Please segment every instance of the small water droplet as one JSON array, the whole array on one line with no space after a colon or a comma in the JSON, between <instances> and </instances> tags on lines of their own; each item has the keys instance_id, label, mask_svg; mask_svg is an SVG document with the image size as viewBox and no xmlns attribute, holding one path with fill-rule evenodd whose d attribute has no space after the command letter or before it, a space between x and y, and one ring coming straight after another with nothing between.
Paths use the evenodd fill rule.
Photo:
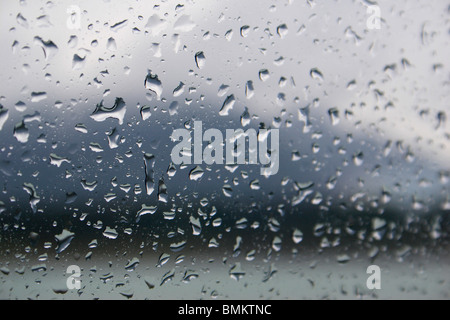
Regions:
<instances>
[{"instance_id":1,"label":"small water droplet","mask_svg":"<svg viewBox=\"0 0 450 320\"><path fill-rule=\"evenodd\" d=\"M229 185L224 185L222 189L223 192L226 197L232 197L233 195L233 191L231 186Z\"/></svg>"},{"instance_id":2,"label":"small water droplet","mask_svg":"<svg viewBox=\"0 0 450 320\"><path fill-rule=\"evenodd\" d=\"M115 39L112 37L111 37L107 40L107 44L106 46L107 50L112 51L116 51L117 49L117 45Z\"/></svg>"},{"instance_id":3,"label":"small water droplet","mask_svg":"<svg viewBox=\"0 0 450 320\"><path fill-rule=\"evenodd\" d=\"M298 243L302 242L303 238L303 234L299 229L295 229L293 233L292 239L295 244L300 244Z\"/></svg>"}]
</instances>

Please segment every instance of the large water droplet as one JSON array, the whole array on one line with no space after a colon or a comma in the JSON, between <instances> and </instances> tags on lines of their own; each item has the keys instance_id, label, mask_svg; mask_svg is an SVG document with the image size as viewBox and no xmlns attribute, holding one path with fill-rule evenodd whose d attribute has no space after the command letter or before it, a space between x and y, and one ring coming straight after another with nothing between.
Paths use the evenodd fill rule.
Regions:
<instances>
[{"instance_id":1,"label":"large water droplet","mask_svg":"<svg viewBox=\"0 0 450 320\"><path fill-rule=\"evenodd\" d=\"M203 51L202 51L195 53L195 61L198 68L201 69L205 66L206 62L206 58Z\"/></svg>"},{"instance_id":2,"label":"large water droplet","mask_svg":"<svg viewBox=\"0 0 450 320\"><path fill-rule=\"evenodd\" d=\"M163 179L160 179L158 189L158 201L165 203L169 202L168 201L167 187L165 184Z\"/></svg>"},{"instance_id":3,"label":"large water droplet","mask_svg":"<svg viewBox=\"0 0 450 320\"><path fill-rule=\"evenodd\" d=\"M328 110L328 115L329 113L330 120L333 126L338 124L340 120L339 117L339 110L336 108L332 108Z\"/></svg>"},{"instance_id":4,"label":"large water droplet","mask_svg":"<svg viewBox=\"0 0 450 320\"><path fill-rule=\"evenodd\" d=\"M253 82L250 80L246 82L245 89L245 94L247 99L251 99L253 97L254 93L254 89Z\"/></svg>"},{"instance_id":5,"label":"large water droplet","mask_svg":"<svg viewBox=\"0 0 450 320\"><path fill-rule=\"evenodd\" d=\"M288 33L288 29L286 25L287 24L282 24L277 27L277 34L281 37L279 38L284 38L287 34Z\"/></svg>"},{"instance_id":6,"label":"large water droplet","mask_svg":"<svg viewBox=\"0 0 450 320\"><path fill-rule=\"evenodd\" d=\"M145 88L156 94L157 98L157 99L161 99L161 95L163 91L163 88L162 83L159 79L157 75L154 75L149 72L146 77L145 82Z\"/></svg>"},{"instance_id":7,"label":"large water droplet","mask_svg":"<svg viewBox=\"0 0 450 320\"><path fill-rule=\"evenodd\" d=\"M56 251L58 254L62 252L69 246L75 235L75 233L73 233L65 229L64 229L61 234L55 236L55 237L58 242L58 246L56 250Z\"/></svg>"},{"instance_id":8,"label":"large water droplet","mask_svg":"<svg viewBox=\"0 0 450 320\"><path fill-rule=\"evenodd\" d=\"M295 244L296 244L300 243L303 239L303 234L299 229L295 229L293 233L292 239Z\"/></svg>"},{"instance_id":9,"label":"large water droplet","mask_svg":"<svg viewBox=\"0 0 450 320\"><path fill-rule=\"evenodd\" d=\"M228 113L232 110L235 103L235 99L234 95L231 95L227 97L224 102L221 109L220 108L219 115L222 116L226 116L230 114Z\"/></svg>"},{"instance_id":10,"label":"large water droplet","mask_svg":"<svg viewBox=\"0 0 450 320\"><path fill-rule=\"evenodd\" d=\"M263 69L259 71L259 77L261 81L265 81L269 79L270 75L268 70L267 69Z\"/></svg>"},{"instance_id":11,"label":"large water droplet","mask_svg":"<svg viewBox=\"0 0 450 320\"><path fill-rule=\"evenodd\" d=\"M310 70L310 75L313 79L323 81L323 75L321 71L316 68L314 68Z\"/></svg>"},{"instance_id":12,"label":"large water droplet","mask_svg":"<svg viewBox=\"0 0 450 320\"><path fill-rule=\"evenodd\" d=\"M58 48L51 40L45 41L41 38L39 37L35 37L34 40L35 44L40 45L42 48L44 52L45 59L48 60L55 56L57 54L58 50Z\"/></svg>"},{"instance_id":13,"label":"large water droplet","mask_svg":"<svg viewBox=\"0 0 450 320\"><path fill-rule=\"evenodd\" d=\"M29 138L29 132L25 125L23 121L22 122L17 124L14 128L13 134L16 139L21 143L27 143Z\"/></svg>"},{"instance_id":14,"label":"large water droplet","mask_svg":"<svg viewBox=\"0 0 450 320\"><path fill-rule=\"evenodd\" d=\"M139 222L142 216L150 214L151 215L152 215L157 211L157 207L155 206L147 206L144 204L142 204L141 209L137 212L136 221L137 222Z\"/></svg>"},{"instance_id":15,"label":"large water droplet","mask_svg":"<svg viewBox=\"0 0 450 320\"><path fill-rule=\"evenodd\" d=\"M200 220L199 218L194 218L192 215L190 218L190 222L192 229L193 235L197 236L201 234L202 229L201 225Z\"/></svg>"},{"instance_id":16,"label":"large water droplet","mask_svg":"<svg viewBox=\"0 0 450 320\"><path fill-rule=\"evenodd\" d=\"M103 100L97 105L95 111L91 114L91 118L98 122L102 122L109 118L117 119L120 125L124 124L123 123L126 110L126 104L122 98L118 97L115 102L112 108L107 108L103 106Z\"/></svg>"},{"instance_id":17,"label":"large water droplet","mask_svg":"<svg viewBox=\"0 0 450 320\"><path fill-rule=\"evenodd\" d=\"M229 274L231 278L238 281L245 276L245 273L242 268L240 263L238 262L233 266L232 266L229 272Z\"/></svg>"},{"instance_id":18,"label":"large water droplet","mask_svg":"<svg viewBox=\"0 0 450 320\"><path fill-rule=\"evenodd\" d=\"M58 167L59 167L65 162L70 163L70 160L68 158L62 157L59 156L53 153L49 155L50 160L50 164L54 165Z\"/></svg>"},{"instance_id":19,"label":"large water droplet","mask_svg":"<svg viewBox=\"0 0 450 320\"><path fill-rule=\"evenodd\" d=\"M113 239L113 240L117 238L118 237L118 233L115 229L110 227L106 227L104 232L103 233L104 236L109 239Z\"/></svg>"},{"instance_id":20,"label":"large water droplet","mask_svg":"<svg viewBox=\"0 0 450 320\"><path fill-rule=\"evenodd\" d=\"M195 168L190 171L189 176L190 180L197 181L203 177L204 171L200 166L196 166Z\"/></svg>"},{"instance_id":21,"label":"large water droplet","mask_svg":"<svg viewBox=\"0 0 450 320\"><path fill-rule=\"evenodd\" d=\"M247 37L249 33L250 29L251 28L247 25L245 25L240 28L240 33L242 37Z\"/></svg>"}]
</instances>

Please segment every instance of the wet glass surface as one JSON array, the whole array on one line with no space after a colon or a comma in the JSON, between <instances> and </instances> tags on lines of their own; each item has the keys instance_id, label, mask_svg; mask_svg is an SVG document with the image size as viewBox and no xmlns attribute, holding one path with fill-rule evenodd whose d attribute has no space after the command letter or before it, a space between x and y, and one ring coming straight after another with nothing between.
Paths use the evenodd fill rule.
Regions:
<instances>
[{"instance_id":1,"label":"wet glass surface","mask_svg":"<svg viewBox=\"0 0 450 320\"><path fill-rule=\"evenodd\" d=\"M375 299L449 299L450 163L449 99L450 9L447 1L255 1L22 1L1 1L0 148L0 299L9 299ZM185 146L178 145L175 132L186 135ZM368 266L379 266L379 279L371 272Z\"/></svg>"}]
</instances>

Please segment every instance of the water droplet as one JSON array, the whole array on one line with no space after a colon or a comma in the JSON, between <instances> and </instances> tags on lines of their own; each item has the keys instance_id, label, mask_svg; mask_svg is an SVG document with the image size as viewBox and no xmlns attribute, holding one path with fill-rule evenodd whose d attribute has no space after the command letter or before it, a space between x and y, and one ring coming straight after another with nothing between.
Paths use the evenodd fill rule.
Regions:
<instances>
[{"instance_id":1,"label":"water droplet","mask_svg":"<svg viewBox=\"0 0 450 320\"><path fill-rule=\"evenodd\" d=\"M350 261L351 260L350 256L349 256L346 254L341 254L343 255L338 255L337 258L337 262L341 264L344 264Z\"/></svg>"},{"instance_id":2,"label":"water droplet","mask_svg":"<svg viewBox=\"0 0 450 320\"><path fill-rule=\"evenodd\" d=\"M227 85L223 84L219 87L217 95L220 97L224 96L228 91L230 87Z\"/></svg>"},{"instance_id":3,"label":"water droplet","mask_svg":"<svg viewBox=\"0 0 450 320\"><path fill-rule=\"evenodd\" d=\"M322 72L316 68L314 68L310 70L310 75L313 79L323 81L323 77L324 79Z\"/></svg>"},{"instance_id":4,"label":"water droplet","mask_svg":"<svg viewBox=\"0 0 450 320\"><path fill-rule=\"evenodd\" d=\"M248 36L250 29L251 28L247 25L245 25L240 28L240 32L241 36L245 38L246 37Z\"/></svg>"},{"instance_id":5,"label":"water droplet","mask_svg":"<svg viewBox=\"0 0 450 320\"><path fill-rule=\"evenodd\" d=\"M133 271L137 266L140 262L140 260L138 258L134 257L133 259L129 260L125 267L126 270L129 271Z\"/></svg>"},{"instance_id":6,"label":"water droplet","mask_svg":"<svg viewBox=\"0 0 450 320\"><path fill-rule=\"evenodd\" d=\"M185 85L183 82L180 82L178 86L173 90L173 96L176 97L177 97L183 94L184 93L184 89Z\"/></svg>"},{"instance_id":7,"label":"water droplet","mask_svg":"<svg viewBox=\"0 0 450 320\"><path fill-rule=\"evenodd\" d=\"M126 104L122 98L118 97L115 102L112 108L107 108L103 106L103 100L97 105L95 111L91 114L91 118L98 122L102 122L109 118L117 119L120 125L124 124L123 123L126 111Z\"/></svg>"},{"instance_id":8,"label":"water droplet","mask_svg":"<svg viewBox=\"0 0 450 320\"><path fill-rule=\"evenodd\" d=\"M75 125L75 130L77 131L85 134L89 132L88 131L87 127L83 124L79 123L80 124Z\"/></svg>"},{"instance_id":9,"label":"water droplet","mask_svg":"<svg viewBox=\"0 0 450 320\"><path fill-rule=\"evenodd\" d=\"M253 190L259 190L260 188L259 180L257 179L256 179L250 182L250 189Z\"/></svg>"},{"instance_id":10,"label":"water droplet","mask_svg":"<svg viewBox=\"0 0 450 320\"><path fill-rule=\"evenodd\" d=\"M259 76L260 80L264 82L265 81L269 79L270 75L268 70L267 69L263 69L259 71Z\"/></svg>"},{"instance_id":11,"label":"water droplet","mask_svg":"<svg viewBox=\"0 0 450 320\"><path fill-rule=\"evenodd\" d=\"M161 267L169 261L170 257L170 255L166 253L162 253L159 258L156 267Z\"/></svg>"},{"instance_id":12,"label":"water droplet","mask_svg":"<svg viewBox=\"0 0 450 320\"><path fill-rule=\"evenodd\" d=\"M282 241L280 237L276 236L275 236L272 242L272 247L276 252L277 250L277 252L281 250L282 245Z\"/></svg>"},{"instance_id":13,"label":"water droplet","mask_svg":"<svg viewBox=\"0 0 450 320\"><path fill-rule=\"evenodd\" d=\"M163 179L160 179L158 187L158 201L165 203L169 202L168 201L167 187L165 184Z\"/></svg>"},{"instance_id":14,"label":"water droplet","mask_svg":"<svg viewBox=\"0 0 450 320\"><path fill-rule=\"evenodd\" d=\"M250 113L249 115L248 109L249 108L245 107L243 114L242 114L240 119L241 121L241 125L244 127L250 124L251 120Z\"/></svg>"},{"instance_id":15,"label":"water droplet","mask_svg":"<svg viewBox=\"0 0 450 320\"><path fill-rule=\"evenodd\" d=\"M251 99L254 95L254 89L253 82L250 80L246 82L245 89L245 94L247 99Z\"/></svg>"},{"instance_id":16,"label":"water droplet","mask_svg":"<svg viewBox=\"0 0 450 320\"><path fill-rule=\"evenodd\" d=\"M178 105L179 105L177 101L174 101L170 104L169 109L169 115L172 116L178 113Z\"/></svg>"},{"instance_id":17,"label":"water droplet","mask_svg":"<svg viewBox=\"0 0 450 320\"><path fill-rule=\"evenodd\" d=\"M224 102L221 109L220 108L219 115L222 116L226 116L230 114L228 113L232 110L236 100L235 99L234 95L231 95L227 97Z\"/></svg>"},{"instance_id":18,"label":"water droplet","mask_svg":"<svg viewBox=\"0 0 450 320\"><path fill-rule=\"evenodd\" d=\"M196 236L200 235L202 230L201 223L200 224L200 219L196 218L195 218L192 216L190 216L190 222L192 229L193 235Z\"/></svg>"},{"instance_id":19,"label":"water droplet","mask_svg":"<svg viewBox=\"0 0 450 320\"><path fill-rule=\"evenodd\" d=\"M104 232L103 233L104 236L109 239L117 239L118 235L118 233L115 229L110 227L106 227Z\"/></svg>"},{"instance_id":20,"label":"water droplet","mask_svg":"<svg viewBox=\"0 0 450 320\"><path fill-rule=\"evenodd\" d=\"M29 132L25 125L23 121L20 123L16 124L16 125L14 128L13 134L14 136L19 142L24 144L28 142L29 136Z\"/></svg>"},{"instance_id":21,"label":"water droplet","mask_svg":"<svg viewBox=\"0 0 450 320\"><path fill-rule=\"evenodd\" d=\"M201 179L204 173L204 171L200 166L196 166L195 168L190 171L189 176L190 180L197 181Z\"/></svg>"},{"instance_id":22,"label":"water droplet","mask_svg":"<svg viewBox=\"0 0 450 320\"><path fill-rule=\"evenodd\" d=\"M284 38L287 34L288 33L288 29L286 25L287 24L282 24L277 27L277 34L281 37L279 38Z\"/></svg>"},{"instance_id":23,"label":"water droplet","mask_svg":"<svg viewBox=\"0 0 450 320\"><path fill-rule=\"evenodd\" d=\"M137 222L139 222L142 216L149 214L152 215L157 211L157 207L155 206L147 206L144 204L142 204L141 209L137 212L136 221Z\"/></svg>"},{"instance_id":24,"label":"water droplet","mask_svg":"<svg viewBox=\"0 0 450 320\"><path fill-rule=\"evenodd\" d=\"M30 196L29 202L33 212L36 213L37 211L37 205L40 201L40 197L37 194L35 187L30 183L24 183L23 186L24 189Z\"/></svg>"},{"instance_id":25,"label":"water droplet","mask_svg":"<svg viewBox=\"0 0 450 320\"><path fill-rule=\"evenodd\" d=\"M302 242L303 238L303 234L299 229L295 229L293 233L292 239L295 244L300 244L298 243Z\"/></svg>"},{"instance_id":26,"label":"water droplet","mask_svg":"<svg viewBox=\"0 0 450 320\"><path fill-rule=\"evenodd\" d=\"M233 195L233 191L231 186L229 185L224 185L222 189L223 192L226 197L232 197Z\"/></svg>"},{"instance_id":27,"label":"water droplet","mask_svg":"<svg viewBox=\"0 0 450 320\"><path fill-rule=\"evenodd\" d=\"M172 243L170 246L171 251L174 252L178 252L182 250L182 248L183 250L186 244L188 242L184 240L176 243Z\"/></svg>"},{"instance_id":28,"label":"water droplet","mask_svg":"<svg viewBox=\"0 0 450 320\"><path fill-rule=\"evenodd\" d=\"M128 20L125 20L118 22L111 26L110 29L111 31L116 32L126 26L127 26L128 22Z\"/></svg>"},{"instance_id":29,"label":"water droplet","mask_svg":"<svg viewBox=\"0 0 450 320\"><path fill-rule=\"evenodd\" d=\"M117 45L115 39L112 37L111 37L107 40L107 44L106 46L107 50L112 51L116 51L117 49Z\"/></svg>"},{"instance_id":30,"label":"water droplet","mask_svg":"<svg viewBox=\"0 0 450 320\"><path fill-rule=\"evenodd\" d=\"M237 281L238 281L245 276L246 273L242 270L241 264L238 262L234 265L233 265L229 271L229 274L231 278Z\"/></svg>"},{"instance_id":31,"label":"water droplet","mask_svg":"<svg viewBox=\"0 0 450 320\"><path fill-rule=\"evenodd\" d=\"M206 58L203 51L202 51L195 53L195 61L198 68L201 69L205 66L206 62Z\"/></svg>"},{"instance_id":32,"label":"water droplet","mask_svg":"<svg viewBox=\"0 0 450 320\"><path fill-rule=\"evenodd\" d=\"M361 166L363 164L364 160L364 156L363 152L359 152L353 155L353 161L356 166Z\"/></svg>"},{"instance_id":33,"label":"water droplet","mask_svg":"<svg viewBox=\"0 0 450 320\"><path fill-rule=\"evenodd\" d=\"M36 103L44 100L47 99L47 93L45 92L32 92L31 95L31 102Z\"/></svg>"},{"instance_id":34,"label":"water droplet","mask_svg":"<svg viewBox=\"0 0 450 320\"><path fill-rule=\"evenodd\" d=\"M156 94L158 101L159 99L160 101L163 90L162 82L159 79L157 75L154 75L150 73L152 72L148 72L148 73L145 80L145 88Z\"/></svg>"},{"instance_id":35,"label":"water droplet","mask_svg":"<svg viewBox=\"0 0 450 320\"><path fill-rule=\"evenodd\" d=\"M328 110L328 112L331 122L333 126L338 124L340 120L339 117L339 110L336 108L332 108Z\"/></svg>"},{"instance_id":36,"label":"water droplet","mask_svg":"<svg viewBox=\"0 0 450 320\"><path fill-rule=\"evenodd\" d=\"M155 279L152 277L148 277L147 275L144 279L145 284L146 284L149 289L154 289L155 287Z\"/></svg>"},{"instance_id":37,"label":"water droplet","mask_svg":"<svg viewBox=\"0 0 450 320\"><path fill-rule=\"evenodd\" d=\"M356 80L354 80L350 81L347 85L347 89L350 90L350 91L355 89L356 87Z\"/></svg>"},{"instance_id":38,"label":"water droplet","mask_svg":"<svg viewBox=\"0 0 450 320\"><path fill-rule=\"evenodd\" d=\"M19 25L25 28L29 28L27 27L29 26L26 18L20 13L16 16L16 20Z\"/></svg>"},{"instance_id":39,"label":"water droplet","mask_svg":"<svg viewBox=\"0 0 450 320\"><path fill-rule=\"evenodd\" d=\"M229 30L225 33L225 37L227 41L231 41L233 34L233 30L231 29Z\"/></svg>"},{"instance_id":40,"label":"water droplet","mask_svg":"<svg viewBox=\"0 0 450 320\"><path fill-rule=\"evenodd\" d=\"M165 20L160 18L157 14L155 14L150 17L149 18L146 25L145 26L146 29L150 29L149 30L152 35L157 35L164 29L165 25Z\"/></svg>"},{"instance_id":41,"label":"water droplet","mask_svg":"<svg viewBox=\"0 0 450 320\"><path fill-rule=\"evenodd\" d=\"M107 134L108 138L108 142L110 149L113 149L118 148L119 144L120 136L116 128L114 128Z\"/></svg>"},{"instance_id":42,"label":"water droplet","mask_svg":"<svg viewBox=\"0 0 450 320\"><path fill-rule=\"evenodd\" d=\"M165 274L163 275L160 285L161 286L170 281L174 278L175 274L175 270L174 269L170 271L169 271Z\"/></svg>"},{"instance_id":43,"label":"water droplet","mask_svg":"<svg viewBox=\"0 0 450 320\"><path fill-rule=\"evenodd\" d=\"M54 165L58 167L59 167L65 162L70 163L70 160L68 158L62 157L59 156L53 153L49 155L50 159L50 164Z\"/></svg>"},{"instance_id":44,"label":"water droplet","mask_svg":"<svg viewBox=\"0 0 450 320\"><path fill-rule=\"evenodd\" d=\"M75 237L75 233L73 233L65 229L64 229L61 234L55 236L55 237L58 242L58 246L56 250L57 254L61 253L62 252L69 246L71 242L74 238Z\"/></svg>"},{"instance_id":45,"label":"water droplet","mask_svg":"<svg viewBox=\"0 0 450 320\"><path fill-rule=\"evenodd\" d=\"M75 202L77 198L77 194L74 192L68 192L70 193L66 193L66 199L65 204L70 204Z\"/></svg>"},{"instance_id":46,"label":"water droplet","mask_svg":"<svg viewBox=\"0 0 450 320\"><path fill-rule=\"evenodd\" d=\"M35 37L34 40L35 44L39 45L42 47L46 61L52 58L57 54L58 50L58 48L51 40L45 41L41 38L39 37Z\"/></svg>"},{"instance_id":47,"label":"water droplet","mask_svg":"<svg viewBox=\"0 0 450 320\"><path fill-rule=\"evenodd\" d=\"M144 156L145 177L145 186L147 195L151 195L153 192L155 188L155 186L153 174L153 170L155 162L155 157L151 154L146 153Z\"/></svg>"},{"instance_id":48,"label":"water droplet","mask_svg":"<svg viewBox=\"0 0 450 320\"><path fill-rule=\"evenodd\" d=\"M151 108L148 106L142 106L140 110L140 114L143 121L144 121L150 118L151 116Z\"/></svg>"},{"instance_id":49,"label":"water droplet","mask_svg":"<svg viewBox=\"0 0 450 320\"><path fill-rule=\"evenodd\" d=\"M194 29L196 25L191 19L190 16L186 15L182 15L174 24L174 28L176 31L187 32L188 32Z\"/></svg>"}]
</instances>

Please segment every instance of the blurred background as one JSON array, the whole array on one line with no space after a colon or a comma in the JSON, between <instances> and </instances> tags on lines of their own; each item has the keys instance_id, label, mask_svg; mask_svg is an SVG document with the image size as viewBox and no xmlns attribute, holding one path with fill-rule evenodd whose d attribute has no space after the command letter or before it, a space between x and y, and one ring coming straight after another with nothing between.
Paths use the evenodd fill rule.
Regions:
<instances>
[{"instance_id":1,"label":"blurred background","mask_svg":"<svg viewBox=\"0 0 450 320\"><path fill-rule=\"evenodd\" d=\"M323 1L301 0L279 1L12 1L0 0L1 67L0 84L0 299L449 299L450 163L449 99L450 9L449 1ZM181 127L192 131L194 121L202 121L204 129L280 129L280 168L276 176L261 176L259 165L174 165L170 159L172 131ZM381 267L381 290L371 290L366 286L368 265ZM67 289L68 266L81 267L81 289ZM226 105L228 114L219 111Z\"/></svg>"}]
</instances>

